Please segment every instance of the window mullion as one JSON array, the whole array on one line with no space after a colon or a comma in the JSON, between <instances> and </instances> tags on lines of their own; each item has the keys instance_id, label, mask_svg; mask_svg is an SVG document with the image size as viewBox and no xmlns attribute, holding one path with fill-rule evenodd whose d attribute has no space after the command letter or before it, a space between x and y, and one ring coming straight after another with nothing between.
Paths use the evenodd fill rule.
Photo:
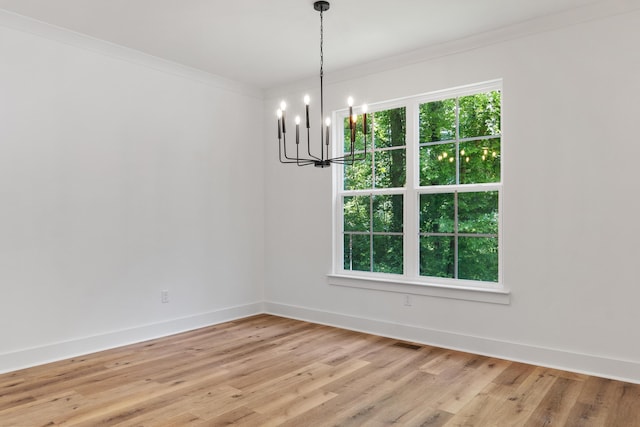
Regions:
<instances>
[{"instance_id":1,"label":"window mullion","mask_svg":"<svg viewBox=\"0 0 640 427\"><path fill-rule=\"evenodd\" d=\"M459 278L458 270L459 268L459 261L458 263L459 255L459 225L458 206L459 208L458 199L458 194L459 194L456 190L454 193L454 278L457 279Z\"/></svg>"},{"instance_id":2,"label":"window mullion","mask_svg":"<svg viewBox=\"0 0 640 427\"><path fill-rule=\"evenodd\" d=\"M460 110L459 99L457 96L456 100L455 115L455 148L456 154L455 152L456 158L456 185L460 185L460 165L459 156L460 146L459 148L460 140L460 134L459 130L460 126Z\"/></svg>"},{"instance_id":3,"label":"window mullion","mask_svg":"<svg viewBox=\"0 0 640 427\"><path fill-rule=\"evenodd\" d=\"M459 234L458 197L458 193L457 189L454 193L454 278L459 279ZM459 97L456 97L455 118L455 133L456 167L455 176L456 174L456 187L460 185L460 163L459 159L460 145L460 102Z\"/></svg>"},{"instance_id":4,"label":"window mullion","mask_svg":"<svg viewBox=\"0 0 640 427\"><path fill-rule=\"evenodd\" d=\"M374 259L373 230L374 232L373 225L373 201L374 195L370 193L369 200L369 240L370 250L369 255L370 253L369 268L370 272L374 271L373 266L374 268Z\"/></svg>"},{"instance_id":5,"label":"window mullion","mask_svg":"<svg viewBox=\"0 0 640 427\"><path fill-rule=\"evenodd\" d=\"M406 190L404 198L404 212L403 221L404 243L404 276L415 277L419 276L419 207L417 189L419 182L419 117L418 110L420 105L416 102L411 102L406 107L406 133L405 137L406 145Z\"/></svg>"}]
</instances>

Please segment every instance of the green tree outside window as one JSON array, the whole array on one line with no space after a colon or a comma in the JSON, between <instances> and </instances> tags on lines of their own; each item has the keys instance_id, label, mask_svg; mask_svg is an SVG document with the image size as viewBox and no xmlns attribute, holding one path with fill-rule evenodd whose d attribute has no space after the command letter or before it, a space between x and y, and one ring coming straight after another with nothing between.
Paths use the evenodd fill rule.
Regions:
<instances>
[{"instance_id":1,"label":"green tree outside window","mask_svg":"<svg viewBox=\"0 0 640 427\"><path fill-rule=\"evenodd\" d=\"M341 192L343 270L489 282L499 282L499 206L501 183L502 136L501 131L501 90L490 90L442 99L373 112L368 117L367 143L362 128L362 116L358 116L354 151L361 153L366 149L365 161L344 166ZM416 142L407 141L407 108L415 109ZM350 151L349 118L344 118L344 151ZM416 240L409 247L413 253L405 253L408 229ZM406 265L415 265L416 272L405 272ZM408 158L415 159L415 167L407 168ZM416 206L417 212L405 212L408 206ZM405 197L415 197L416 202L407 204ZM415 262L407 262L406 257L415 257ZM412 218L409 228L403 222ZM410 170L415 176L407 176Z\"/></svg>"}]
</instances>

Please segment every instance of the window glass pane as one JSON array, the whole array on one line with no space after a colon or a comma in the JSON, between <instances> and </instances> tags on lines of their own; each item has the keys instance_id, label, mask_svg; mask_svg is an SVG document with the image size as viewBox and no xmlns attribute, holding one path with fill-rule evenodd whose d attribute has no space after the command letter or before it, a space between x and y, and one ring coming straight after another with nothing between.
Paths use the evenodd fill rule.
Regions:
<instances>
[{"instance_id":1,"label":"window glass pane","mask_svg":"<svg viewBox=\"0 0 640 427\"><path fill-rule=\"evenodd\" d=\"M376 148L380 148L405 145L406 125L406 107L376 112L374 113L374 142Z\"/></svg>"},{"instance_id":2,"label":"window glass pane","mask_svg":"<svg viewBox=\"0 0 640 427\"><path fill-rule=\"evenodd\" d=\"M344 231L369 231L370 225L370 196L348 196L343 198L344 226Z\"/></svg>"},{"instance_id":3,"label":"window glass pane","mask_svg":"<svg viewBox=\"0 0 640 427\"><path fill-rule=\"evenodd\" d=\"M454 193L438 193L434 194L420 194L420 232L435 233L454 233L454 218L455 214Z\"/></svg>"},{"instance_id":4,"label":"window glass pane","mask_svg":"<svg viewBox=\"0 0 640 427\"><path fill-rule=\"evenodd\" d=\"M370 153L366 153L366 160L360 161L356 161L353 165L345 164L344 169L344 190L355 190L368 189L372 188L372 158Z\"/></svg>"},{"instance_id":5,"label":"window glass pane","mask_svg":"<svg viewBox=\"0 0 640 427\"><path fill-rule=\"evenodd\" d=\"M403 232L403 195L379 195L373 197L373 232Z\"/></svg>"},{"instance_id":6,"label":"window glass pane","mask_svg":"<svg viewBox=\"0 0 640 427\"><path fill-rule=\"evenodd\" d=\"M476 94L459 98L459 106L460 110L459 117L459 134L460 138L466 138L482 136L500 135L501 94L498 90L493 92Z\"/></svg>"},{"instance_id":7,"label":"window glass pane","mask_svg":"<svg viewBox=\"0 0 640 427\"><path fill-rule=\"evenodd\" d=\"M454 237L446 236L430 236L420 238L420 275L427 276L454 278Z\"/></svg>"},{"instance_id":8,"label":"window glass pane","mask_svg":"<svg viewBox=\"0 0 640 427\"><path fill-rule=\"evenodd\" d=\"M352 234L344 234L343 237L343 268L346 270L351 270L351 261L352 257L351 250L352 245L351 242Z\"/></svg>"},{"instance_id":9,"label":"window glass pane","mask_svg":"<svg viewBox=\"0 0 640 427\"><path fill-rule=\"evenodd\" d=\"M418 255L419 276L494 282L498 281L498 259L499 206L501 175L501 91L496 90L460 97L452 93L449 99L419 103L413 98L401 107L367 114L368 136L365 144L362 114L356 118L354 152L366 158L351 165L344 165L343 188L337 192L342 203L343 266L346 271L358 271L403 274L404 259L403 246L405 231L419 238L418 253L405 254L413 259ZM345 118L341 125L344 138L344 155L351 152L350 118ZM416 133L410 133L415 140L407 140L407 113L419 120ZM408 176L407 160L413 152L407 150L417 150L417 168L408 168L416 175ZM405 191L418 215L405 212ZM490 184L491 192L479 185L470 193L468 184ZM412 218L406 228L403 223L405 217Z\"/></svg>"},{"instance_id":10,"label":"window glass pane","mask_svg":"<svg viewBox=\"0 0 640 427\"><path fill-rule=\"evenodd\" d=\"M472 141L460 143L460 184L489 183L500 182L501 178L500 167L501 156L500 149L500 138L477 141Z\"/></svg>"},{"instance_id":11,"label":"window glass pane","mask_svg":"<svg viewBox=\"0 0 640 427\"><path fill-rule=\"evenodd\" d=\"M459 279L475 280L493 282L498 282L498 238L472 237L459 237L459 247L458 251L459 263Z\"/></svg>"},{"instance_id":12,"label":"window glass pane","mask_svg":"<svg viewBox=\"0 0 640 427\"><path fill-rule=\"evenodd\" d=\"M355 234L345 233L344 238L344 268L347 270L366 271L370 271L370 264L371 260L370 253L370 235Z\"/></svg>"},{"instance_id":13,"label":"window glass pane","mask_svg":"<svg viewBox=\"0 0 640 427\"><path fill-rule=\"evenodd\" d=\"M387 235L373 235L373 248L374 252L373 261L373 272L379 272L401 274L403 273L403 236Z\"/></svg>"},{"instance_id":14,"label":"window glass pane","mask_svg":"<svg viewBox=\"0 0 640 427\"><path fill-rule=\"evenodd\" d=\"M439 185L452 185L456 183L456 172L455 149L455 144L440 144L436 145L425 146L420 148L420 186Z\"/></svg>"},{"instance_id":15,"label":"window glass pane","mask_svg":"<svg viewBox=\"0 0 640 427\"><path fill-rule=\"evenodd\" d=\"M403 147L402 149L397 149L382 151L376 151L374 155L375 157L375 188L391 188L404 187L406 180L406 152Z\"/></svg>"},{"instance_id":16,"label":"window glass pane","mask_svg":"<svg viewBox=\"0 0 640 427\"><path fill-rule=\"evenodd\" d=\"M356 137L354 145L354 151L365 151L365 142L363 130L363 115L357 116L357 120L355 128L355 135ZM344 130L344 152L349 153L351 149L351 131L349 125L349 118L345 118L343 122ZM368 117L367 123L368 133L366 142L367 150L371 150L371 122Z\"/></svg>"},{"instance_id":17,"label":"window glass pane","mask_svg":"<svg viewBox=\"0 0 640 427\"><path fill-rule=\"evenodd\" d=\"M455 99L446 99L448 100L436 101L420 105L420 142L431 142L449 140L454 139L456 134L455 129L455 110L456 106Z\"/></svg>"},{"instance_id":18,"label":"window glass pane","mask_svg":"<svg viewBox=\"0 0 640 427\"><path fill-rule=\"evenodd\" d=\"M498 234L498 191L492 191L490 192L480 192L458 193L459 225L459 233Z\"/></svg>"}]
</instances>

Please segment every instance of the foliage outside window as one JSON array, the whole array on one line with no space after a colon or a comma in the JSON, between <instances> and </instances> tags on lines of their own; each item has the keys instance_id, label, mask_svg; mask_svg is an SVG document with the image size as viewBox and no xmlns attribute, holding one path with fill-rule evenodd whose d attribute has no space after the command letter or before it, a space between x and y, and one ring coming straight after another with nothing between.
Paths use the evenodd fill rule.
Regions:
<instances>
[{"instance_id":1,"label":"foliage outside window","mask_svg":"<svg viewBox=\"0 0 640 427\"><path fill-rule=\"evenodd\" d=\"M342 167L336 189L339 207L337 222L340 234L339 255L342 272L359 275L386 273L427 283L500 283L500 195L502 187L501 166L501 84L494 83L410 98L400 103L377 105L368 118L366 161ZM361 152L365 149L362 120L360 115L354 150ZM344 127L344 151L349 151L349 125L347 117L342 116Z\"/></svg>"}]
</instances>

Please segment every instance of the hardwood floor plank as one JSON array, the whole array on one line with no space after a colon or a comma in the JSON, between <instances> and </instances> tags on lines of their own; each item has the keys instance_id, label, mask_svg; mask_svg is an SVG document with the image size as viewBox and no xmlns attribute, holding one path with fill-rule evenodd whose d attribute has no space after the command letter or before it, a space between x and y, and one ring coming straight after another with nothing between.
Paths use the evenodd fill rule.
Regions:
<instances>
[{"instance_id":1,"label":"hardwood floor plank","mask_svg":"<svg viewBox=\"0 0 640 427\"><path fill-rule=\"evenodd\" d=\"M593 377L589 377L583 384L582 390L569 416L575 426L604 426L610 413L610 409L614 407L615 389L614 381L607 379Z\"/></svg>"},{"instance_id":2,"label":"hardwood floor plank","mask_svg":"<svg viewBox=\"0 0 640 427\"><path fill-rule=\"evenodd\" d=\"M186 426L191 427L206 426L210 426L211 424L189 413L184 413L174 416L169 415L169 418L163 419L161 415L157 417L144 418L139 420L133 419L122 426L140 426L153 425L157 427L169 427Z\"/></svg>"},{"instance_id":3,"label":"hardwood floor plank","mask_svg":"<svg viewBox=\"0 0 640 427\"><path fill-rule=\"evenodd\" d=\"M393 387L385 395L380 397L376 403L376 407L368 411L367 415L359 418L368 424L379 422L385 425L410 425L416 423L422 424L430 420L432 424L437 418L441 421L451 416L451 413L444 417L445 412L433 407L429 401L424 398L435 390L436 378L429 374L417 370L396 382ZM434 417L435 412L441 415Z\"/></svg>"},{"instance_id":4,"label":"hardwood floor plank","mask_svg":"<svg viewBox=\"0 0 640 427\"><path fill-rule=\"evenodd\" d=\"M497 423L517 423L517 425L524 425L533 412L544 398L548 391L553 385L557 378L555 375L548 373L546 369L541 367L536 367L522 384L517 388L516 392L506 399L494 415Z\"/></svg>"},{"instance_id":5,"label":"hardwood floor plank","mask_svg":"<svg viewBox=\"0 0 640 427\"><path fill-rule=\"evenodd\" d=\"M444 376L445 382L442 382L443 378L439 378L438 387L441 391L434 399L437 403L434 407L449 413L456 414L463 408L495 379L499 375L507 368L509 362L491 358L484 358L479 365L472 368L466 367L461 370L458 368L459 374L452 377ZM443 374L447 374L446 370Z\"/></svg>"},{"instance_id":6,"label":"hardwood floor plank","mask_svg":"<svg viewBox=\"0 0 640 427\"><path fill-rule=\"evenodd\" d=\"M261 426L268 422L269 417L258 413L245 407L241 407L217 416L206 424L209 427L227 426L231 425L240 426L238 425L247 426Z\"/></svg>"},{"instance_id":7,"label":"hardwood floor plank","mask_svg":"<svg viewBox=\"0 0 640 427\"><path fill-rule=\"evenodd\" d=\"M72 391L58 391L58 392L29 403L0 411L0 425L5 426L18 426L47 425L51 424L56 416L61 413L72 413L84 401L83 397Z\"/></svg>"},{"instance_id":8,"label":"hardwood floor plank","mask_svg":"<svg viewBox=\"0 0 640 427\"><path fill-rule=\"evenodd\" d=\"M640 425L640 385L610 380L401 341L268 315L259 315L197 330L58 362L0 375L0 427L60 425L94 427L99 426L282 426L296 427L319 426L441 426L512 427L578 426L634 427Z\"/></svg>"},{"instance_id":9,"label":"hardwood floor plank","mask_svg":"<svg viewBox=\"0 0 640 427\"><path fill-rule=\"evenodd\" d=\"M321 390L317 390L309 393L289 393L267 404L255 408L255 411L269 417L269 420L263 424L264 427L273 426L279 426L284 422L293 418L311 409L320 405L336 396L335 393L328 392Z\"/></svg>"},{"instance_id":10,"label":"hardwood floor plank","mask_svg":"<svg viewBox=\"0 0 640 427\"><path fill-rule=\"evenodd\" d=\"M640 406L640 387L634 385L616 381L612 383L612 403L606 421L606 425L611 426L631 426L635 424L640 425L640 416L638 413L638 406Z\"/></svg>"},{"instance_id":11,"label":"hardwood floor plank","mask_svg":"<svg viewBox=\"0 0 640 427\"><path fill-rule=\"evenodd\" d=\"M210 421L215 420L224 414L239 409L245 405L238 399L241 395L241 391L228 385L224 385L217 387L203 388L192 391L180 397L174 402L167 405L171 408L187 408L189 412L203 420Z\"/></svg>"},{"instance_id":12,"label":"hardwood floor plank","mask_svg":"<svg viewBox=\"0 0 640 427\"><path fill-rule=\"evenodd\" d=\"M582 387L582 381L578 381L562 377L558 377L525 425L525 427L537 427L560 426L566 424L570 412L577 400Z\"/></svg>"}]
</instances>

